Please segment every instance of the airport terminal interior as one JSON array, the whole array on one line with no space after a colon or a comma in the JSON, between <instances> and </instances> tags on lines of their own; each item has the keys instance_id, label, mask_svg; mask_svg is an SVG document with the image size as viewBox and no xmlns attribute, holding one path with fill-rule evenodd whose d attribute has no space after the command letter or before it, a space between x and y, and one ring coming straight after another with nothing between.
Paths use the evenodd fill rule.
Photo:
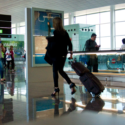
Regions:
<instances>
[{"instance_id":1,"label":"airport terminal interior","mask_svg":"<svg viewBox=\"0 0 125 125\"><path fill-rule=\"evenodd\" d=\"M125 0L58 0L0 0L0 125L62 125L124 125L125 123L125 15ZM60 74L58 79L60 91L59 95L53 96L54 87L53 68L54 64L50 65L46 60L46 47L49 43L49 38L53 38L55 29L53 19L57 18L57 17L61 19L65 30L68 34L73 47L72 52L67 54L65 64L63 68L67 75L76 86L69 86L64 78ZM91 51L86 49L88 39L90 47L90 41L93 37L92 34L95 34L96 50ZM83 71L81 75L72 65L78 64L89 70ZM89 87L90 81L95 83L93 84L97 87L92 87L90 92ZM100 93L94 94L94 88L99 88ZM73 54L73 58L69 61L70 54ZM72 90L74 93L70 94ZM92 75L86 75L87 73ZM85 77L83 81L83 76Z\"/></svg>"}]
</instances>

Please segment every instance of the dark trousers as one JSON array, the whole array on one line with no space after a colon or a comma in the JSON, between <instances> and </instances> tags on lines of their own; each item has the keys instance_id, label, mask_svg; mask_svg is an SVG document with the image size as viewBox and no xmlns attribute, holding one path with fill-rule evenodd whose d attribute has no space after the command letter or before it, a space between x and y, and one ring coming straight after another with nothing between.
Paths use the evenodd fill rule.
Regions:
<instances>
[{"instance_id":1,"label":"dark trousers","mask_svg":"<svg viewBox=\"0 0 125 125\"><path fill-rule=\"evenodd\" d=\"M96 65L88 65L88 67L87 67L90 71L91 73L92 71L91 70L93 67L93 72L97 72L98 72L98 64L94 64Z\"/></svg>"},{"instance_id":2,"label":"dark trousers","mask_svg":"<svg viewBox=\"0 0 125 125\"><path fill-rule=\"evenodd\" d=\"M66 58L67 57L61 57L57 58L52 58L53 66L53 71L54 85L56 87L58 87L58 71L60 74L67 82L69 85L71 82L71 81L67 74L65 73L63 69L65 64Z\"/></svg>"},{"instance_id":3,"label":"dark trousers","mask_svg":"<svg viewBox=\"0 0 125 125\"><path fill-rule=\"evenodd\" d=\"M6 58L2 58L3 66L6 66Z\"/></svg>"},{"instance_id":4,"label":"dark trousers","mask_svg":"<svg viewBox=\"0 0 125 125\"><path fill-rule=\"evenodd\" d=\"M14 59L10 60L12 61L7 61L7 67L9 71L10 67L10 62L12 66L12 69L14 69Z\"/></svg>"},{"instance_id":5,"label":"dark trousers","mask_svg":"<svg viewBox=\"0 0 125 125\"><path fill-rule=\"evenodd\" d=\"M3 67L3 63L1 57L0 60L0 70L1 80L3 78L3 74L4 72Z\"/></svg>"},{"instance_id":6,"label":"dark trousers","mask_svg":"<svg viewBox=\"0 0 125 125\"><path fill-rule=\"evenodd\" d=\"M91 70L93 67L93 72L97 72L98 72L98 58L95 58L92 62L91 58L87 64L87 68L91 71L89 72L92 72Z\"/></svg>"}]
</instances>

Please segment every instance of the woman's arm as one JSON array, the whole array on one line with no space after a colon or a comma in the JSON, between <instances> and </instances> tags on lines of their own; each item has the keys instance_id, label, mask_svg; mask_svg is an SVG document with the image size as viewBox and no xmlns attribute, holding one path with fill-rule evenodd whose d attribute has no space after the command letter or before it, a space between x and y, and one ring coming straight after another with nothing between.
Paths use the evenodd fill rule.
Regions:
<instances>
[{"instance_id":1,"label":"woman's arm","mask_svg":"<svg viewBox=\"0 0 125 125\"><path fill-rule=\"evenodd\" d=\"M67 40L68 43L68 48L69 46L68 50L70 51L70 59L74 58L72 57L73 55L73 46L70 38L67 32L65 33L67 33L67 37L68 41Z\"/></svg>"}]
</instances>

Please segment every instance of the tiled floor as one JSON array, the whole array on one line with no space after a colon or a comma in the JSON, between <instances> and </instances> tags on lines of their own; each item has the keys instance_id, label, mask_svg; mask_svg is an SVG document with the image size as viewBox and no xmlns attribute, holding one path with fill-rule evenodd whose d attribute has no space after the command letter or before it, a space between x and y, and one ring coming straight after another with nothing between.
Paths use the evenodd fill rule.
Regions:
<instances>
[{"instance_id":1,"label":"tiled floor","mask_svg":"<svg viewBox=\"0 0 125 125\"><path fill-rule=\"evenodd\" d=\"M69 87L65 82L64 87L64 95L60 95L59 98L44 97L36 98L32 98L32 99L31 103L28 103L28 99L27 95L25 79L26 78L25 71L25 64L22 63L18 64L20 63L16 64L16 73L14 74L10 74L12 73L5 72L7 80L5 84L1 83L0 86L0 125L4 124L6 125L31 124L45 124L58 125L56 124L65 125L74 125L78 124L83 125L101 125L100 122L109 125L113 124L118 123L117 125L124 124L123 122L125 118L125 88L106 87L104 92L101 94L101 98L92 99L88 92L87 91L84 87L85 86L77 86L77 91L75 95L71 96ZM31 116L27 114L31 112Z\"/></svg>"}]
</instances>

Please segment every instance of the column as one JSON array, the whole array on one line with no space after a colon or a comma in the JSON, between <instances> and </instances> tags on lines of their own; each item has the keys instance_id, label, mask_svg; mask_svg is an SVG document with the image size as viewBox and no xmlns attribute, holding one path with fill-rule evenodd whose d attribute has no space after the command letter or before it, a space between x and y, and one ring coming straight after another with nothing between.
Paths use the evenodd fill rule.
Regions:
<instances>
[{"instance_id":1,"label":"column","mask_svg":"<svg viewBox=\"0 0 125 125\"><path fill-rule=\"evenodd\" d=\"M69 25L74 24L74 13L69 13Z\"/></svg>"},{"instance_id":2,"label":"column","mask_svg":"<svg viewBox=\"0 0 125 125\"><path fill-rule=\"evenodd\" d=\"M111 36L111 50L115 50L116 48L116 44L114 36L115 36L115 22L114 24L115 20L115 6L113 5L111 6L110 7L110 22Z\"/></svg>"}]
</instances>

